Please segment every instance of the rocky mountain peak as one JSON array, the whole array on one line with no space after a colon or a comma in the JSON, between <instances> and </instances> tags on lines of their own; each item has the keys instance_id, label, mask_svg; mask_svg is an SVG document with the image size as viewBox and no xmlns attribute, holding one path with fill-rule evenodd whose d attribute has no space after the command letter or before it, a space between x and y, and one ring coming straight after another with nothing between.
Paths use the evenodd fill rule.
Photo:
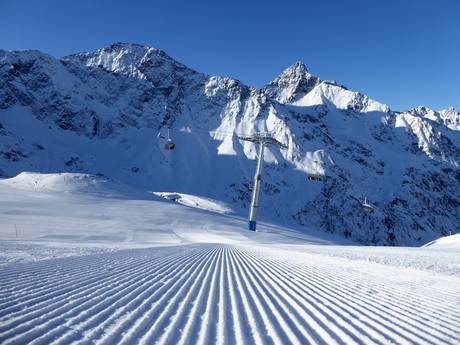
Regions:
<instances>
[{"instance_id":1,"label":"rocky mountain peak","mask_svg":"<svg viewBox=\"0 0 460 345\"><path fill-rule=\"evenodd\" d=\"M433 114L435 111L427 107L423 106L418 106L414 108L410 110L409 109L409 113L411 113L415 115L424 116L429 114Z\"/></svg>"},{"instance_id":2,"label":"rocky mountain peak","mask_svg":"<svg viewBox=\"0 0 460 345\"><path fill-rule=\"evenodd\" d=\"M440 116L447 127L453 130L455 130L459 131L460 129L460 112L456 109L454 107L450 107L448 108L440 111Z\"/></svg>"},{"instance_id":3,"label":"rocky mountain peak","mask_svg":"<svg viewBox=\"0 0 460 345\"><path fill-rule=\"evenodd\" d=\"M305 64L301 61L297 61L297 62L287 68L282 72L278 78L283 78L298 79L307 78L311 76Z\"/></svg>"},{"instance_id":4,"label":"rocky mountain peak","mask_svg":"<svg viewBox=\"0 0 460 345\"><path fill-rule=\"evenodd\" d=\"M460 113L456 109L452 107L439 111L435 111L431 109L424 106L417 106L417 107L406 112L412 115L416 116L443 124L450 129L455 130L460 130Z\"/></svg>"},{"instance_id":5,"label":"rocky mountain peak","mask_svg":"<svg viewBox=\"0 0 460 345\"><path fill-rule=\"evenodd\" d=\"M102 68L107 71L123 74L142 79L148 79L146 75L146 71L152 68L160 69L164 65L169 70L172 68L186 69L192 71L182 64L176 61L163 51L159 49L139 44L117 42L105 47L89 53L79 53L63 57L60 61L77 63L85 67Z\"/></svg>"},{"instance_id":6,"label":"rocky mountain peak","mask_svg":"<svg viewBox=\"0 0 460 345\"><path fill-rule=\"evenodd\" d=\"M282 103L290 103L294 102L312 90L317 85L322 81L308 72L308 69L302 61L298 61L284 70L278 77L264 88L264 90L269 97L273 98Z\"/></svg>"},{"instance_id":7,"label":"rocky mountain peak","mask_svg":"<svg viewBox=\"0 0 460 345\"><path fill-rule=\"evenodd\" d=\"M107 47L102 48L96 51L96 54L100 55L107 54L120 54L126 57L128 57L134 62L144 59L161 58L169 61L177 63L178 62L170 57L167 53L160 49L139 44L133 43L129 43L117 42Z\"/></svg>"}]
</instances>

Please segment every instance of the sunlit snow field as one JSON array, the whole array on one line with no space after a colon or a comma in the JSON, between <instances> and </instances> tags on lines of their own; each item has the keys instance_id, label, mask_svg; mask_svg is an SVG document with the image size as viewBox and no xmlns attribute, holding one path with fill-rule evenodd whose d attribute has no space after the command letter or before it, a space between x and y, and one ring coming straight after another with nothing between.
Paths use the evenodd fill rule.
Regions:
<instances>
[{"instance_id":1,"label":"sunlit snow field","mask_svg":"<svg viewBox=\"0 0 460 345\"><path fill-rule=\"evenodd\" d=\"M24 173L14 178L0 181L0 344L67 344L72 342L110 344L306 344L310 343L331 344L384 344L460 344L460 239L458 235L444 238L423 248L393 247L363 247L338 237L313 230L286 229L280 226L261 222L256 233L247 231L245 218L233 213L229 206L207 198L168 191L139 191L113 181L83 174L54 174L44 175Z\"/></svg>"}]
</instances>

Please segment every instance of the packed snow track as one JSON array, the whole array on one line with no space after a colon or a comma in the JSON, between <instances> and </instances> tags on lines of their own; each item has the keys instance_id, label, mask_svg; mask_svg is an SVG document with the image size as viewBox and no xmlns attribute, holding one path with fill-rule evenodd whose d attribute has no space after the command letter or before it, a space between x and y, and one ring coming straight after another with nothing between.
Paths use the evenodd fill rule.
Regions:
<instances>
[{"instance_id":1,"label":"packed snow track","mask_svg":"<svg viewBox=\"0 0 460 345\"><path fill-rule=\"evenodd\" d=\"M460 310L458 281L457 277L426 275L422 272L372 263L357 264L349 260L317 255L304 250L295 252L261 246L235 246L219 244L192 244L170 247L125 250L81 256L45 260L32 263L11 263L1 268L0 325L0 344L67 344L71 343L128 344L381 344L389 343L408 344L460 344Z\"/></svg>"}]
</instances>

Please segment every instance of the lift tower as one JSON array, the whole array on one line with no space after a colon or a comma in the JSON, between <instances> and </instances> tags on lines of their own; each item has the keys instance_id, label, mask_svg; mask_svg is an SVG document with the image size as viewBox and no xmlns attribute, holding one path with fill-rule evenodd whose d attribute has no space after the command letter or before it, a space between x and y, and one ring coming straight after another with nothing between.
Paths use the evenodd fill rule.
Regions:
<instances>
[{"instance_id":1,"label":"lift tower","mask_svg":"<svg viewBox=\"0 0 460 345\"><path fill-rule=\"evenodd\" d=\"M259 144L259 151L256 170L254 180L253 190L248 223L248 229L252 231L256 231L256 216L257 208L259 204L259 195L263 164L264 158L263 160L265 146L276 146L280 148L287 149L288 147L280 142L274 138L268 133L256 133L250 136L237 136L240 140L252 142Z\"/></svg>"}]
</instances>

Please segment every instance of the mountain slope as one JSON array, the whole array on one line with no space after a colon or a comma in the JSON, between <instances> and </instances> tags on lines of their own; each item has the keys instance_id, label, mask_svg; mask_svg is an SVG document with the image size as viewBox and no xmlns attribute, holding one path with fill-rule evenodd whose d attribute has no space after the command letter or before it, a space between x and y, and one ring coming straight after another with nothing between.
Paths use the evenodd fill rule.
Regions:
<instances>
[{"instance_id":1,"label":"mountain slope","mask_svg":"<svg viewBox=\"0 0 460 345\"><path fill-rule=\"evenodd\" d=\"M239 141L236 135L267 131L288 146L288 150L266 148L261 219L292 225L299 225L342 235L366 244L417 245L459 230L460 216L459 172L460 152L459 113L453 108L437 112L421 107L404 112L393 112L385 105L330 81L322 81L309 73L303 63L296 63L260 91L231 78L210 76L195 71L174 60L161 50L134 44L117 43L90 53L81 53L57 59L36 51L0 52L0 174L8 178L24 171L49 172L74 172L104 175L144 189L190 194L229 202L236 213L246 214L249 202L257 148L251 143ZM164 151L164 141L156 135L165 131L170 126L177 150ZM376 209L370 216L362 212L360 202L366 195ZM308 174L323 175L322 180L315 183L307 179Z\"/></svg>"}]
</instances>

